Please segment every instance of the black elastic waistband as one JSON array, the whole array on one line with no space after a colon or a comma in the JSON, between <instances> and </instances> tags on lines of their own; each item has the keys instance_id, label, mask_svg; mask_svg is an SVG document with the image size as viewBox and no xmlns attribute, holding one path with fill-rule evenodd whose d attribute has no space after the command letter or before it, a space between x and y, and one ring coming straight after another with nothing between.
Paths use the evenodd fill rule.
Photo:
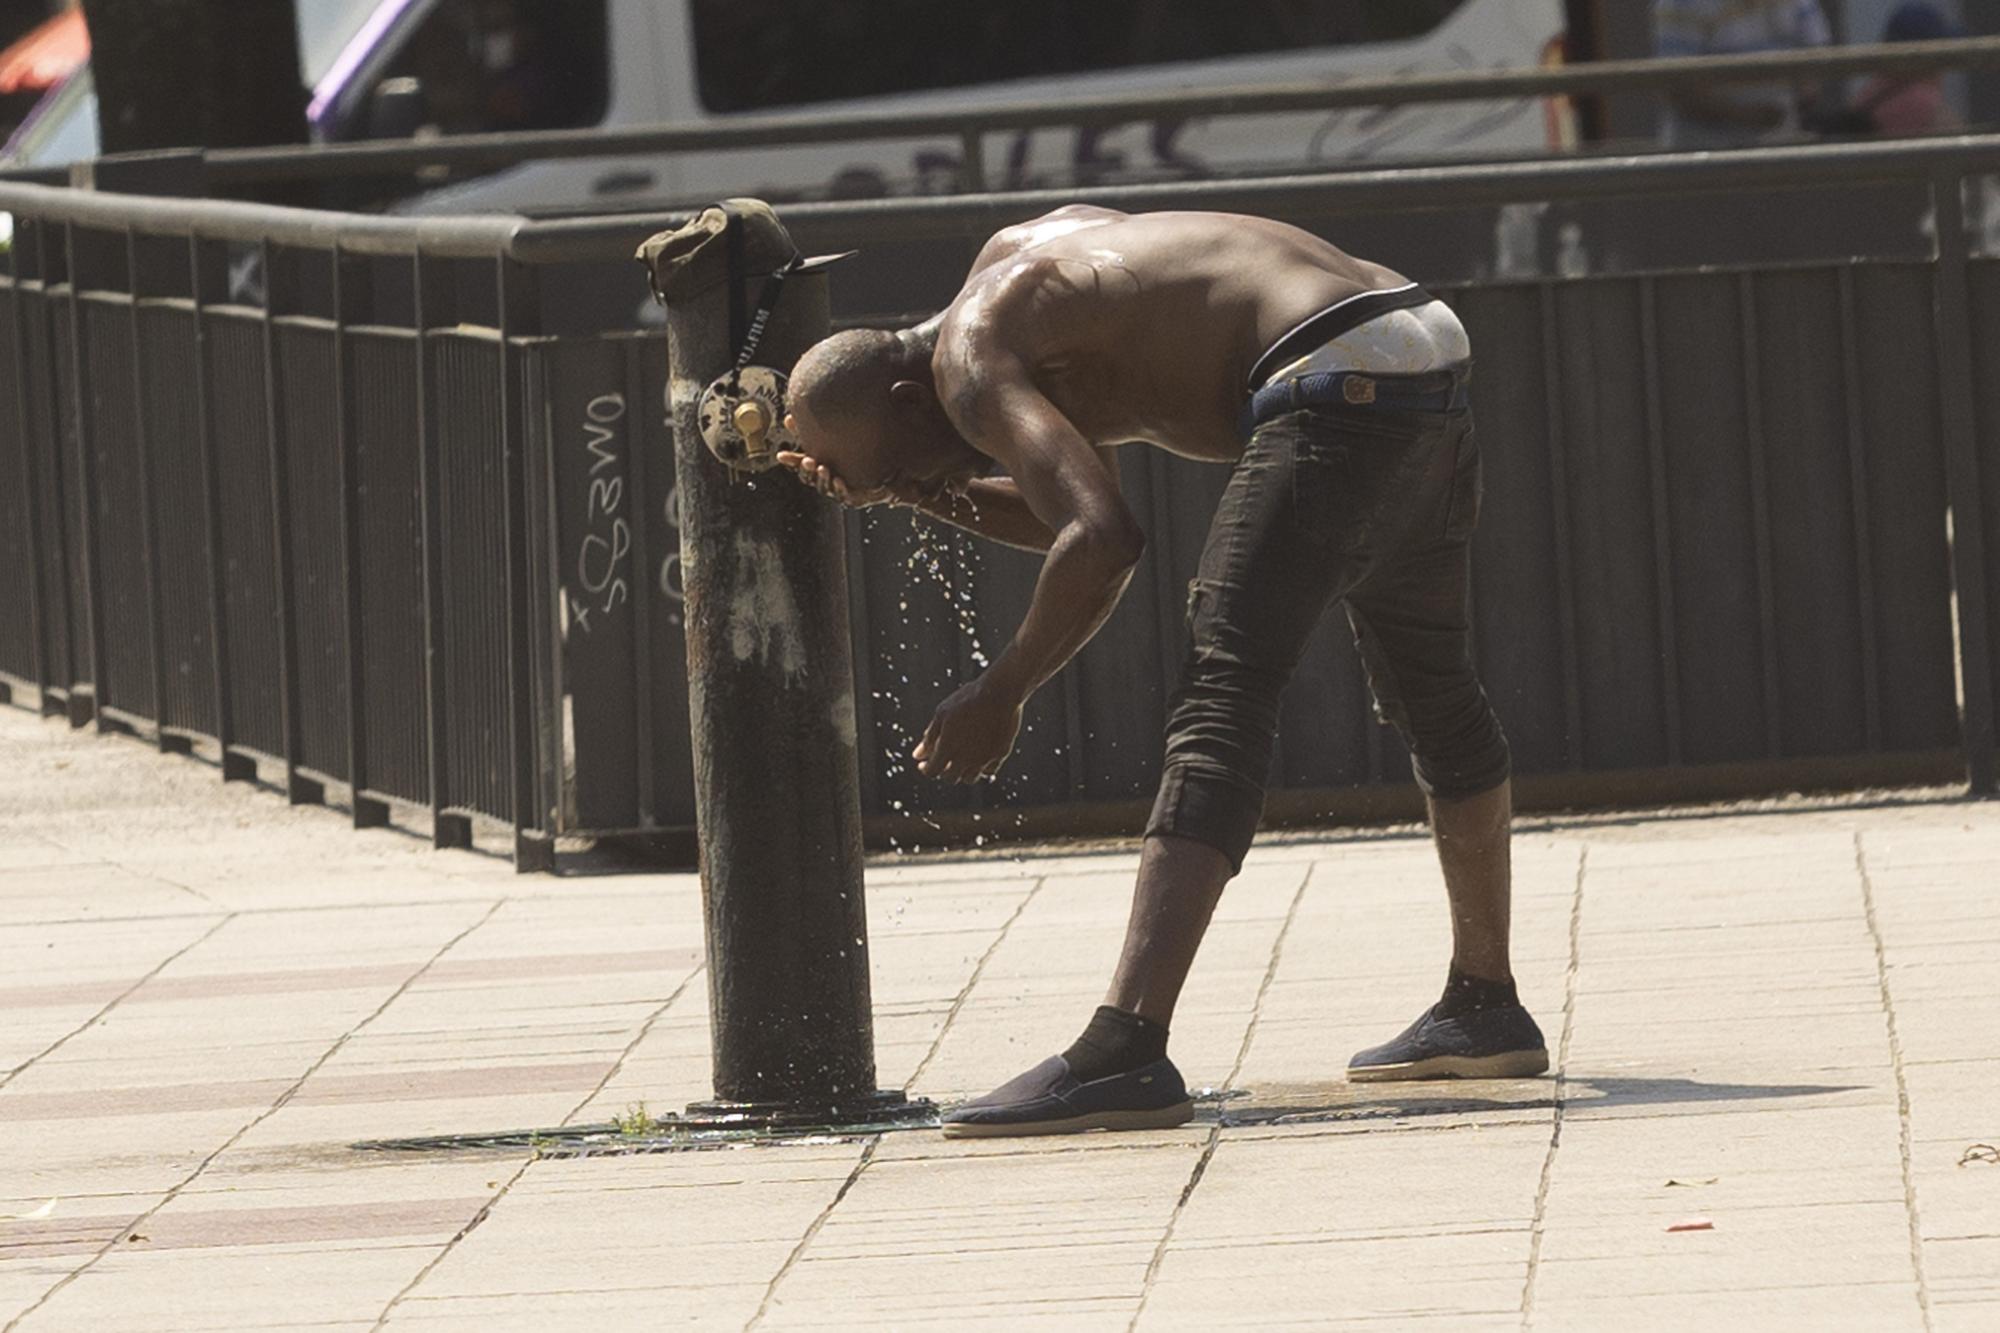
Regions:
<instances>
[{"instance_id":1,"label":"black elastic waistband","mask_svg":"<svg viewBox=\"0 0 2000 1333\"><path fill-rule=\"evenodd\" d=\"M1334 304L1311 316L1282 336L1261 355L1250 371L1246 388L1251 394L1261 387L1277 369L1314 351L1329 341L1381 315L1394 311L1427 305L1436 298L1419 285L1413 282L1399 287L1362 292Z\"/></svg>"}]
</instances>

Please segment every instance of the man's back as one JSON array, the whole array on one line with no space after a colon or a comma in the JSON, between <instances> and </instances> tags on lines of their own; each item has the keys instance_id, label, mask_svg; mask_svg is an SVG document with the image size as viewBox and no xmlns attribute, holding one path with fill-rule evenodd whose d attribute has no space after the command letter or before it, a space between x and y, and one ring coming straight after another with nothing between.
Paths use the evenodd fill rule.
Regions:
<instances>
[{"instance_id":1,"label":"man's back","mask_svg":"<svg viewBox=\"0 0 2000 1333\"><path fill-rule=\"evenodd\" d=\"M1351 256L1303 230L1271 220L1226 214L1174 212L1131 216L1094 208L1069 208L997 234L982 251L962 291L944 315L935 361L941 392L975 390L999 347L1028 367L1038 387L1091 442L1102 446L1141 439L1195 457L1227 459L1241 451L1236 425L1249 369L1266 349L1306 317L1356 293L1405 283L1400 274Z\"/></svg>"}]
</instances>

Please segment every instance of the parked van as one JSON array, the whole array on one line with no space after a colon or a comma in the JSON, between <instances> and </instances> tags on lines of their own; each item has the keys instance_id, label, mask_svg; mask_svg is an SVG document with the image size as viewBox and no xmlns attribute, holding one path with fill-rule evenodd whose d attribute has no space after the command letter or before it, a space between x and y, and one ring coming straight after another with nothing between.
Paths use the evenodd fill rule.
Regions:
<instances>
[{"instance_id":1,"label":"parked van","mask_svg":"<svg viewBox=\"0 0 2000 1333\"><path fill-rule=\"evenodd\" d=\"M1186 88L1308 83L1403 72L1527 67L1560 59L1563 0L1241 0L1225 5L1164 0L985 0L974 6L912 0L298 0L302 67L311 86L310 134L322 142L427 134L723 122L744 115L882 110L915 112L997 103L1047 104L1085 95L1158 94ZM1045 130L991 134L982 146L988 185L1007 188L1293 170L1362 159L1528 153L1566 147L1571 133L1557 102L1522 100L1160 121L1103 131ZM665 206L748 192L776 200L950 191L961 181L958 141L948 138L540 161L456 180L433 177L396 207L413 211L599 212ZM96 154L96 109L87 69L53 94L8 147L14 165L54 165Z\"/></svg>"}]
</instances>

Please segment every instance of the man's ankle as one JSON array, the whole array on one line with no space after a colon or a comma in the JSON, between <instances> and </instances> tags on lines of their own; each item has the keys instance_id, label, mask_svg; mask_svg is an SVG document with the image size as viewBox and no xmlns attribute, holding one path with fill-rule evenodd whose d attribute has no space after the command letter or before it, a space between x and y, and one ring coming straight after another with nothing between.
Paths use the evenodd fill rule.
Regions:
<instances>
[{"instance_id":1,"label":"man's ankle","mask_svg":"<svg viewBox=\"0 0 2000 1333\"><path fill-rule=\"evenodd\" d=\"M1465 971L1455 962L1451 965L1443 996L1434 1010L1440 1018L1448 1018L1482 1010L1517 1006L1519 1002L1516 984L1510 972L1502 978L1483 977Z\"/></svg>"},{"instance_id":2,"label":"man's ankle","mask_svg":"<svg viewBox=\"0 0 2000 1333\"><path fill-rule=\"evenodd\" d=\"M1083 1083L1139 1069L1164 1057L1168 1032L1164 1025L1109 1005L1098 1008L1083 1033L1063 1054L1074 1076Z\"/></svg>"}]
</instances>

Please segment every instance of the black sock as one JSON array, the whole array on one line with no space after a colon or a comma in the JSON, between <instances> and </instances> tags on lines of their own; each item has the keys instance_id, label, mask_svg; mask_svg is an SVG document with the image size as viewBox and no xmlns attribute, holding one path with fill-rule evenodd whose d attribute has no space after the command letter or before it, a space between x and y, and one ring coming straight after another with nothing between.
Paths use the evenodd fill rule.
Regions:
<instances>
[{"instance_id":1,"label":"black sock","mask_svg":"<svg viewBox=\"0 0 2000 1333\"><path fill-rule=\"evenodd\" d=\"M1087 1082L1140 1068L1165 1056L1168 1031L1163 1025L1105 1004L1099 1007L1083 1033L1063 1054L1073 1074L1079 1081Z\"/></svg>"},{"instance_id":2,"label":"black sock","mask_svg":"<svg viewBox=\"0 0 2000 1333\"><path fill-rule=\"evenodd\" d=\"M1449 1018L1476 1011L1518 1005L1517 988L1511 976L1503 981L1475 977L1463 972L1454 964L1451 968L1442 998L1433 1010L1438 1018Z\"/></svg>"}]
</instances>

